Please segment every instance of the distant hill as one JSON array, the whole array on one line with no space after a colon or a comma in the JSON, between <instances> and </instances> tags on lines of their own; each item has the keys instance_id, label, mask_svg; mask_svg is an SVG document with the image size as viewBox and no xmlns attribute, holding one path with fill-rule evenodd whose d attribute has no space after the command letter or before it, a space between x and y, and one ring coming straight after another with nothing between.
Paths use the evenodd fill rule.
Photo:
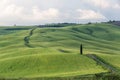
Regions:
<instances>
[{"instance_id":1,"label":"distant hill","mask_svg":"<svg viewBox=\"0 0 120 80\"><path fill-rule=\"evenodd\" d=\"M120 21L110 21L107 23L112 23L112 24L120 26Z\"/></svg>"}]
</instances>

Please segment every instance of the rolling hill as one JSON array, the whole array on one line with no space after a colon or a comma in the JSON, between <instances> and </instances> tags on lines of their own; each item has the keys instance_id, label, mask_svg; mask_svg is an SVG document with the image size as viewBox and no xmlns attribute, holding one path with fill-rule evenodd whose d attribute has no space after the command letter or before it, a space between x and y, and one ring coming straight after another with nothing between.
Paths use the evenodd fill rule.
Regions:
<instances>
[{"instance_id":1,"label":"rolling hill","mask_svg":"<svg viewBox=\"0 0 120 80\"><path fill-rule=\"evenodd\" d=\"M104 68L100 65L97 64L96 61L86 56L86 54L94 54L101 58L101 59L107 63L108 63L117 70L116 74L119 74L120 70L120 60L119 62L120 54L120 28L119 26L106 23L97 23L95 24L90 24L74 25L70 25L63 27L58 27L60 28L54 27L50 27L42 28L34 26L28 26L23 27L19 26L15 27L0 27L0 77L5 78L24 78L45 77L64 77L81 75L94 74L100 73L109 72L109 70ZM80 43L81 44L83 44L84 55L80 55L79 50Z\"/></svg>"}]
</instances>

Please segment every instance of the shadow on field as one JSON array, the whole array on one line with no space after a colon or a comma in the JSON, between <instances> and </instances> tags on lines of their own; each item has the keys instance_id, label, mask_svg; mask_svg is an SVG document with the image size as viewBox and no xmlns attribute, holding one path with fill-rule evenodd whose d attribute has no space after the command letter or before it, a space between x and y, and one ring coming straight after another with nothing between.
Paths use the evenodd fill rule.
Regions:
<instances>
[{"instance_id":1,"label":"shadow on field","mask_svg":"<svg viewBox=\"0 0 120 80\"><path fill-rule=\"evenodd\" d=\"M29 30L31 28L7 28L4 30Z\"/></svg>"},{"instance_id":2,"label":"shadow on field","mask_svg":"<svg viewBox=\"0 0 120 80\"><path fill-rule=\"evenodd\" d=\"M61 49L57 49L61 52L64 53L70 53L72 52L65 50Z\"/></svg>"}]
</instances>

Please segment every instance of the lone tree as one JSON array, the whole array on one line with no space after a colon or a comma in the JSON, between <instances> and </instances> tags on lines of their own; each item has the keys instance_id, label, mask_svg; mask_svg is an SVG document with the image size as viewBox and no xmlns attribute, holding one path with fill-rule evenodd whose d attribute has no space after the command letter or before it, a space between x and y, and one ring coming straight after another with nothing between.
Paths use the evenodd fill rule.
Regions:
<instances>
[{"instance_id":1,"label":"lone tree","mask_svg":"<svg viewBox=\"0 0 120 80\"><path fill-rule=\"evenodd\" d=\"M80 48L80 53L82 56L83 52L83 45L81 43Z\"/></svg>"}]
</instances>

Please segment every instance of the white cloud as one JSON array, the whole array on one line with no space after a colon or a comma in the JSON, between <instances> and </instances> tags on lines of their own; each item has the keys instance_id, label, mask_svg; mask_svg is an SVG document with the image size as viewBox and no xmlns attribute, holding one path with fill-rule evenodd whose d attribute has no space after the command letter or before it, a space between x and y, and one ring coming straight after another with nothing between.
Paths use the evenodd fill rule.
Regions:
<instances>
[{"instance_id":1,"label":"white cloud","mask_svg":"<svg viewBox=\"0 0 120 80\"><path fill-rule=\"evenodd\" d=\"M0 16L1 17L16 16L19 16L22 12L23 11L23 7L17 7L16 5L12 4L10 5L5 8L3 8L5 9L1 11Z\"/></svg>"},{"instance_id":2,"label":"white cloud","mask_svg":"<svg viewBox=\"0 0 120 80\"><path fill-rule=\"evenodd\" d=\"M8 0L1 0L0 3L0 8L2 8L7 5L10 1Z\"/></svg>"},{"instance_id":3,"label":"white cloud","mask_svg":"<svg viewBox=\"0 0 120 80\"><path fill-rule=\"evenodd\" d=\"M59 18L59 10L54 8L50 8L46 10L41 10L37 7L33 7L31 11L31 13L27 14L23 12L22 11L20 15L17 16L19 17L20 16L23 20L30 21L38 21L38 22L46 20L48 21L49 20L53 20Z\"/></svg>"},{"instance_id":4,"label":"white cloud","mask_svg":"<svg viewBox=\"0 0 120 80\"><path fill-rule=\"evenodd\" d=\"M77 11L79 12L79 16L78 19L88 19L86 20L91 19L89 20L96 19L106 19L105 16L104 16L98 12L96 12L92 10L88 10L78 9Z\"/></svg>"},{"instance_id":5,"label":"white cloud","mask_svg":"<svg viewBox=\"0 0 120 80\"><path fill-rule=\"evenodd\" d=\"M42 20L55 19L59 17L59 10L58 10L54 8L50 8L47 10L39 11L41 10L37 7L34 7L32 10L32 19L37 20Z\"/></svg>"},{"instance_id":6,"label":"white cloud","mask_svg":"<svg viewBox=\"0 0 120 80\"><path fill-rule=\"evenodd\" d=\"M119 4L115 4L113 7L113 8L118 9L120 9L120 5Z\"/></svg>"},{"instance_id":7,"label":"white cloud","mask_svg":"<svg viewBox=\"0 0 120 80\"><path fill-rule=\"evenodd\" d=\"M87 0L89 4L90 2L91 4L102 8L106 8L110 7L110 2L107 0Z\"/></svg>"},{"instance_id":8,"label":"white cloud","mask_svg":"<svg viewBox=\"0 0 120 80\"><path fill-rule=\"evenodd\" d=\"M28 10L28 9L26 10L24 6L18 6L14 4L8 4L7 0L4 1L4 0L3 1L2 3L4 3L4 5L1 5L0 8L1 13L0 14L0 22L3 23L13 23L13 24L17 22L21 22L19 23L25 22L23 23L27 22L26 23L30 22L34 22L32 23L36 22L51 21L58 18L59 16L59 10L54 8L49 8L45 10L40 10L40 8L36 6L37 7L32 7L32 8Z\"/></svg>"},{"instance_id":9,"label":"white cloud","mask_svg":"<svg viewBox=\"0 0 120 80\"><path fill-rule=\"evenodd\" d=\"M87 0L84 2L86 2L97 7L104 9L109 9L107 8L111 9L110 8L116 9L120 9L120 4L118 3L116 2L118 1L108 0Z\"/></svg>"},{"instance_id":10,"label":"white cloud","mask_svg":"<svg viewBox=\"0 0 120 80\"><path fill-rule=\"evenodd\" d=\"M120 9L120 5L119 0L76 0L72 1L68 0L49 0L51 1L45 0L0 0L0 25L7 25L20 24L24 25L25 23L26 25L35 24L51 23L58 22L74 22L78 21L77 18L86 20L86 22L93 19L95 20L98 19L105 19L106 16L108 20L109 19L116 19L115 17L119 18ZM80 9L77 11L76 13L76 9ZM95 12L98 11L100 12ZM71 4L68 4L69 3Z\"/></svg>"}]
</instances>

